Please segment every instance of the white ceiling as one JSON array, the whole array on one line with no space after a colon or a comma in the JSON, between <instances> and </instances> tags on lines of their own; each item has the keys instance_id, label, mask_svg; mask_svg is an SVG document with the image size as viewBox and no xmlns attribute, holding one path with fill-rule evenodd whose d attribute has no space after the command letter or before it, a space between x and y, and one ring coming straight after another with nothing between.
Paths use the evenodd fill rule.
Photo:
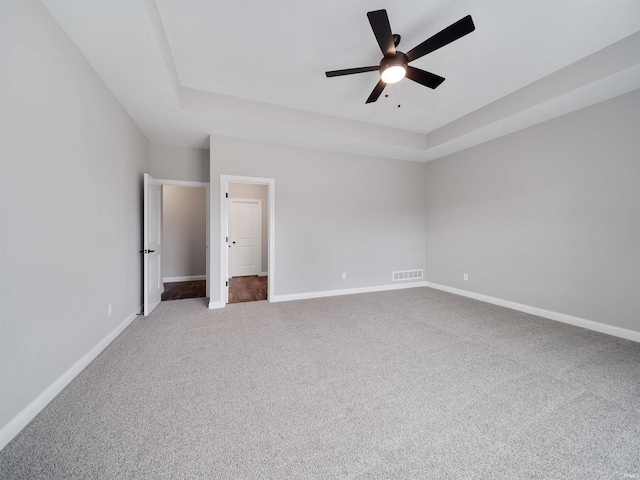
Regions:
<instances>
[{"instance_id":1,"label":"white ceiling","mask_svg":"<svg viewBox=\"0 0 640 480\"><path fill-rule=\"evenodd\" d=\"M347 152L418 161L429 160L640 87L640 3L636 0L559 0L549 1L517 0L349 1L140 1L43 0L46 7L151 141L208 148L210 133ZM406 51L469 13L473 16L476 31L411 64L447 78L437 90L431 90L406 79L387 88L376 104L364 104L378 80L376 72L327 79L324 71L378 64L382 56L366 16L366 12L386 7L394 33L403 35L399 50Z\"/></svg>"}]
</instances>

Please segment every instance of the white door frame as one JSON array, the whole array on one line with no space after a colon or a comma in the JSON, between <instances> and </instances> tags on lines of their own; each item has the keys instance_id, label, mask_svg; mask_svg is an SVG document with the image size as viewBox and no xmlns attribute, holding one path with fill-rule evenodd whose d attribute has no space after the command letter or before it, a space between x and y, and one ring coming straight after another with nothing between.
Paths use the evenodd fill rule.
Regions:
<instances>
[{"instance_id":1,"label":"white door frame","mask_svg":"<svg viewBox=\"0 0 640 480\"><path fill-rule=\"evenodd\" d=\"M227 285L229 268L228 263L228 199L229 183L244 183L264 185L268 186L268 301L271 302L274 296L275 272L275 180L271 178L253 177L221 174L220 177L220 298L220 307L225 307L228 301L228 292Z\"/></svg>"},{"instance_id":2,"label":"white door frame","mask_svg":"<svg viewBox=\"0 0 640 480\"><path fill-rule=\"evenodd\" d=\"M173 186L190 187L205 188L206 193L206 197L205 201L206 205L206 297L210 299L210 263L209 259L210 251L209 247L210 243L210 233L209 224L210 220L209 216L210 206L210 185L208 182L188 181L161 179L155 179L162 185Z\"/></svg>"}]
</instances>

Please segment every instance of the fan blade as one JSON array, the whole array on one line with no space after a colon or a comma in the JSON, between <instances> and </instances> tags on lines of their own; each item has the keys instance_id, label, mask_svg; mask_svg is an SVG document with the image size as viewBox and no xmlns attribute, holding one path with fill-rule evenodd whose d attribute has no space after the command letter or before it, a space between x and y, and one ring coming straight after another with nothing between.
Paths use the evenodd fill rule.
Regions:
<instances>
[{"instance_id":1,"label":"fan blade","mask_svg":"<svg viewBox=\"0 0 640 480\"><path fill-rule=\"evenodd\" d=\"M367 15L373 31L381 50L385 57L391 56L395 56L396 52L392 33L386 10L380 10L368 12Z\"/></svg>"},{"instance_id":2,"label":"fan blade","mask_svg":"<svg viewBox=\"0 0 640 480\"><path fill-rule=\"evenodd\" d=\"M409 62L413 61L450 43L474 31L475 29L471 16L469 15L454 23L415 47L406 54Z\"/></svg>"},{"instance_id":3,"label":"fan blade","mask_svg":"<svg viewBox=\"0 0 640 480\"><path fill-rule=\"evenodd\" d=\"M376 101L377 100L387 84L384 81L380 80L368 98L365 103L371 103Z\"/></svg>"},{"instance_id":4,"label":"fan blade","mask_svg":"<svg viewBox=\"0 0 640 480\"><path fill-rule=\"evenodd\" d=\"M329 77L348 75L367 72L374 71L378 71L380 66L370 66L368 67L363 67L347 69L331 71L326 72L326 76Z\"/></svg>"},{"instance_id":5,"label":"fan blade","mask_svg":"<svg viewBox=\"0 0 640 480\"><path fill-rule=\"evenodd\" d=\"M437 75L414 67L408 66L406 73L406 78L430 88L434 89L438 87L438 86L446 79Z\"/></svg>"}]
</instances>

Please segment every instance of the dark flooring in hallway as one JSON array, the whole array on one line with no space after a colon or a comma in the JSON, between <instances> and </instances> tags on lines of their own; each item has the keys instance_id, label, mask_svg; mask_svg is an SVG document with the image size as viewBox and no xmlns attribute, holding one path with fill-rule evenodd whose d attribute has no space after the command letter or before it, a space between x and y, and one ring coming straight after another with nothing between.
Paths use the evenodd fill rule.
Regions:
<instances>
[{"instance_id":1,"label":"dark flooring in hallway","mask_svg":"<svg viewBox=\"0 0 640 480\"><path fill-rule=\"evenodd\" d=\"M252 276L233 277L229 280L229 303L237 303L267 300L268 276L257 276Z\"/></svg>"},{"instance_id":2,"label":"dark flooring in hallway","mask_svg":"<svg viewBox=\"0 0 640 480\"><path fill-rule=\"evenodd\" d=\"M229 289L229 303L238 303L267 300L268 282L268 277L264 276L243 276L230 278ZM164 284L164 292L161 297L162 301L204 297L206 296L206 280L195 281L173 282Z\"/></svg>"},{"instance_id":3,"label":"dark flooring in hallway","mask_svg":"<svg viewBox=\"0 0 640 480\"><path fill-rule=\"evenodd\" d=\"M206 280L199 280L197 281L190 281L178 282L164 283L164 292L161 297L162 301L182 299L205 297L206 295Z\"/></svg>"}]
</instances>

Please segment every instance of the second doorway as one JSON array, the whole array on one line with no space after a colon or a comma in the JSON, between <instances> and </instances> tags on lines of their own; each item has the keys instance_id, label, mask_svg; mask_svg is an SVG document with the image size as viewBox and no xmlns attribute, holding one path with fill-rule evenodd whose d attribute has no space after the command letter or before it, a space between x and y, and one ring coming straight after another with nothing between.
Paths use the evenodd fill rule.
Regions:
<instances>
[{"instance_id":1,"label":"second doorway","mask_svg":"<svg viewBox=\"0 0 640 480\"><path fill-rule=\"evenodd\" d=\"M268 186L262 184L229 182L229 192L228 212L229 230L228 255L229 287L228 303L238 303L265 300L268 298L268 234L269 230L268 197Z\"/></svg>"}]
</instances>

